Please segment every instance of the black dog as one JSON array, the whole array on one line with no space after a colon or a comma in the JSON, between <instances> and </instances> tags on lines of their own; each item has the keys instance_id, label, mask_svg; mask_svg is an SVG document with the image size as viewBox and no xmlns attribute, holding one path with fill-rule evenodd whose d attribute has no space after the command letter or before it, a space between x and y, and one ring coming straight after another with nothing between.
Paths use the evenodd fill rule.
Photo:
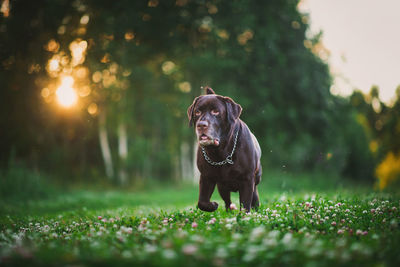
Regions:
<instances>
[{"instance_id":1,"label":"black dog","mask_svg":"<svg viewBox=\"0 0 400 267\"><path fill-rule=\"evenodd\" d=\"M198 206L201 210L210 212L215 211L218 207L217 202L209 202L216 185L221 196L225 203L226 209L229 209L231 204L230 193L239 191L240 205L244 207L247 212L252 208L257 208L259 205L259 198L256 186L260 183L262 171L260 162L261 150L257 140L243 121L239 119L242 109L240 105L234 102L231 98L218 95L210 88L206 87L206 91L207 95L203 95L196 98L193 103L188 109L189 125L195 124L199 145L197 155L197 165L201 174L200 179L200 186Z\"/></svg>"}]
</instances>

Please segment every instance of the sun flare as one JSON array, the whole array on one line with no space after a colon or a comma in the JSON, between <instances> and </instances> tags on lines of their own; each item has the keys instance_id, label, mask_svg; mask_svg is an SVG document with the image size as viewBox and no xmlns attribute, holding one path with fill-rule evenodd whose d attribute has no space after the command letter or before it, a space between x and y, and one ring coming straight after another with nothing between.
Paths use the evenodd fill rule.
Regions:
<instances>
[{"instance_id":1,"label":"sun flare","mask_svg":"<svg viewBox=\"0 0 400 267\"><path fill-rule=\"evenodd\" d=\"M67 108L72 106L76 103L78 98L75 90L73 87L74 80L71 76L67 76L62 79L61 85L58 88L56 92L57 99L59 104L62 106Z\"/></svg>"}]
</instances>

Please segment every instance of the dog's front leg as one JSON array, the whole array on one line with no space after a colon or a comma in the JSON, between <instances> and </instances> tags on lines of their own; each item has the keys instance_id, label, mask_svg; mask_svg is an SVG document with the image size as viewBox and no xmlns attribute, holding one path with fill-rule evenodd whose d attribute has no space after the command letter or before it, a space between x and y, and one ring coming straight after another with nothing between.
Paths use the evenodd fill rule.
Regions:
<instances>
[{"instance_id":1,"label":"dog's front leg","mask_svg":"<svg viewBox=\"0 0 400 267\"><path fill-rule=\"evenodd\" d=\"M215 188L216 182L211 179L205 177L201 175L200 177L199 196L198 206L200 210L211 212L215 211L218 207L218 203L214 202L210 202L210 199L212 195Z\"/></svg>"},{"instance_id":2,"label":"dog's front leg","mask_svg":"<svg viewBox=\"0 0 400 267\"><path fill-rule=\"evenodd\" d=\"M242 185L239 189L239 195L241 208L243 205L243 208L247 211L245 212L250 212L252 200L253 198L254 184L252 180L247 180L243 182Z\"/></svg>"},{"instance_id":3,"label":"dog's front leg","mask_svg":"<svg viewBox=\"0 0 400 267\"><path fill-rule=\"evenodd\" d=\"M225 207L227 211L230 210L231 203L230 193L229 189L219 183L218 182L217 186L219 193L221 197L224 201L225 203Z\"/></svg>"}]
</instances>

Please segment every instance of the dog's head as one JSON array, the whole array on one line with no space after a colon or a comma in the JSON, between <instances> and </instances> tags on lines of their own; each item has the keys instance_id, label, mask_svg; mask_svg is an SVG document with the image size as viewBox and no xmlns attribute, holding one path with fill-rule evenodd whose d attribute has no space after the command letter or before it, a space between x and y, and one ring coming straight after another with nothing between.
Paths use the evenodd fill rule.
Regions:
<instances>
[{"instance_id":1,"label":"dog's head","mask_svg":"<svg viewBox=\"0 0 400 267\"><path fill-rule=\"evenodd\" d=\"M200 145L205 146L213 145L218 147L222 140L224 142L225 135L239 117L242 110L241 106L228 97L217 95L215 93L211 88L207 87L206 90L207 94L195 98L192 105L188 108L187 112L189 120L189 126L195 125L197 137Z\"/></svg>"}]
</instances>

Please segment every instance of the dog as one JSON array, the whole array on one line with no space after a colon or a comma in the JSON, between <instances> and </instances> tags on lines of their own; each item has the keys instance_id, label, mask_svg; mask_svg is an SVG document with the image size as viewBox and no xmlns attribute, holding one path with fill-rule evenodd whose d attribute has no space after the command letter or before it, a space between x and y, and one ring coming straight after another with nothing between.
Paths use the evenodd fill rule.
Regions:
<instances>
[{"instance_id":1,"label":"dog","mask_svg":"<svg viewBox=\"0 0 400 267\"><path fill-rule=\"evenodd\" d=\"M218 203L209 201L216 186L221 197L225 203L225 207L228 211L231 206L231 202L230 193L239 191L240 204L240 208L244 208L248 213L252 207L257 209L259 205L259 197L257 187L261 180L262 168L260 161L261 155L261 150L258 142L256 138L251 132L246 124L239 118L243 108L229 97L217 95L210 87L206 87L206 95L197 96L189 107L187 111L190 126L194 125L198 141L197 164L200 174L198 208L204 211L213 212L218 208Z\"/></svg>"}]
</instances>

